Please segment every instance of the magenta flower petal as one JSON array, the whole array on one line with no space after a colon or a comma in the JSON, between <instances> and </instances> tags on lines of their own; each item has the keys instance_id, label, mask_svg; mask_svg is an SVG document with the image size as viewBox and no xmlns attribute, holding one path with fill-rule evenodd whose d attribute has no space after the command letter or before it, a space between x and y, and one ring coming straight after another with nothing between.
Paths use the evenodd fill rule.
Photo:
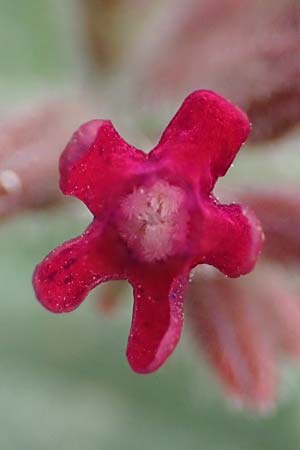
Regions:
<instances>
[{"instance_id":1,"label":"magenta flower petal","mask_svg":"<svg viewBox=\"0 0 300 450\"><path fill-rule=\"evenodd\" d=\"M82 200L95 215L106 213L110 205L114 204L116 200L125 190L126 181L138 170L139 163L143 162L146 155L126 143L119 135L114 128L111 122L107 120L93 120L83 125L75 132L63 153L60 160L60 185L61 189L64 194L72 195Z\"/></svg>"},{"instance_id":2,"label":"magenta flower petal","mask_svg":"<svg viewBox=\"0 0 300 450\"><path fill-rule=\"evenodd\" d=\"M218 176L224 175L249 131L249 124L245 115L229 102L216 94L206 91L196 91L188 97L164 133L158 146L148 156L128 144L117 133L110 121L93 120L79 128L63 153L60 161L61 189L66 194L73 195L84 201L95 217L93 224L82 236L63 245L52 253L37 267L33 281L37 296L44 306L54 312L70 311L78 306L87 294L97 284L108 279L126 279L133 285L135 298L132 325L128 343L127 356L132 368L138 372L147 373L157 369L173 350L179 338L182 325L182 296L184 283L191 269L200 263L210 263L231 276L238 276L251 270L259 253L261 242L261 230L254 216L239 206L222 206L214 202L211 190Z\"/></svg>"},{"instance_id":3,"label":"magenta flower petal","mask_svg":"<svg viewBox=\"0 0 300 450\"><path fill-rule=\"evenodd\" d=\"M205 262L217 268L229 277L236 277L248 273L252 270L256 262L258 254L262 246L262 240L263 238L262 229L254 214L249 209L236 204L228 205L222 205L215 203L214 206L210 205L205 220L203 239L207 249Z\"/></svg>"},{"instance_id":4,"label":"magenta flower petal","mask_svg":"<svg viewBox=\"0 0 300 450\"><path fill-rule=\"evenodd\" d=\"M182 276L175 278L169 274L161 271L158 268L155 275L151 272L144 272L138 280L133 284L134 290L134 305L132 323L128 341L127 352L127 358L133 370L139 373L149 373L154 371L161 366L174 349L180 337L183 321L183 292L187 282L186 278Z\"/></svg>"},{"instance_id":5,"label":"magenta flower petal","mask_svg":"<svg viewBox=\"0 0 300 450\"><path fill-rule=\"evenodd\" d=\"M201 177L207 180L207 188L212 189L218 177L225 175L241 145L246 141L250 130L250 125L247 116L237 107L215 93L210 91L200 90L194 92L187 97L161 137L159 144L153 151L152 157L159 157L168 158L177 163L178 167L185 171L185 175L198 179Z\"/></svg>"},{"instance_id":6,"label":"magenta flower petal","mask_svg":"<svg viewBox=\"0 0 300 450\"><path fill-rule=\"evenodd\" d=\"M33 276L33 282L37 297L44 306L52 312L57 313L68 312L77 308L84 299L90 290L98 284L103 281L122 278L126 277L127 255L123 245L116 245L116 240L114 234L107 230L103 233L103 225L95 220L82 235L63 244L54 250L37 266ZM114 245L114 252L111 252L111 245Z\"/></svg>"}]
</instances>

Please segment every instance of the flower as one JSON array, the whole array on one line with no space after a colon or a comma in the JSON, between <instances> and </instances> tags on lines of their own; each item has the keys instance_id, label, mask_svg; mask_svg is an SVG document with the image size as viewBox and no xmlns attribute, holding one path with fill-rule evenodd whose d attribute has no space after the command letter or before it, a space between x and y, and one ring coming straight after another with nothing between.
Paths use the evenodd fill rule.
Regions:
<instances>
[{"instance_id":1,"label":"flower","mask_svg":"<svg viewBox=\"0 0 300 450\"><path fill-rule=\"evenodd\" d=\"M157 146L148 155L124 142L109 120L94 120L82 125L69 142L60 159L60 187L64 194L75 196L84 202L94 216L94 220L82 235L63 244L52 252L37 266L33 278L33 284L38 300L49 310L56 313L68 312L77 308L91 289L103 281L125 279L132 285L134 294L133 318L127 346L127 358L133 370L140 373L148 373L158 369L174 349L179 339L183 321L183 294L192 268L201 263L211 264L231 278L250 272L254 265L261 247L262 233L260 225L251 211L237 204L220 205L211 193L217 179L226 173L240 147L249 135L249 122L244 113L219 95L209 91L196 91L189 95L163 134Z\"/></svg>"}]
</instances>

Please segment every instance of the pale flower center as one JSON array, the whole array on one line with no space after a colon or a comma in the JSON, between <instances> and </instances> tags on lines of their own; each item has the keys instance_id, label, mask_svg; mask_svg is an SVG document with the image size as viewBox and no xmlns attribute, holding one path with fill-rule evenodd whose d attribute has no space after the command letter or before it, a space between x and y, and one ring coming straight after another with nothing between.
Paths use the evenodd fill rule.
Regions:
<instances>
[{"instance_id":1,"label":"pale flower center","mask_svg":"<svg viewBox=\"0 0 300 450\"><path fill-rule=\"evenodd\" d=\"M185 192L180 188L161 180L150 186L143 186L136 189L122 200L120 207L120 214L118 222L118 227L120 234L127 244L139 259L150 262L162 260L170 256L174 256L182 251L186 240L189 216L187 209Z\"/></svg>"}]
</instances>

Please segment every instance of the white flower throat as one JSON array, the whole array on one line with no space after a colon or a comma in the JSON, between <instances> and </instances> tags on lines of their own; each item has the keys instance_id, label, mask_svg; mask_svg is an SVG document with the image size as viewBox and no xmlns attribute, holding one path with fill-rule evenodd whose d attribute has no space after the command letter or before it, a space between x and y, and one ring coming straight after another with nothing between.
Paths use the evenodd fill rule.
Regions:
<instances>
[{"instance_id":1,"label":"white flower throat","mask_svg":"<svg viewBox=\"0 0 300 450\"><path fill-rule=\"evenodd\" d=\"M142 186L136 189L121 201L118 228L121 236L126 242L128 246L135 254L140 259L147 262L152 262L162 260L170 256L173 256L182 251L186 240L189 216L186 204L186 195L182 188L172 185L165 181L161 180L150 186Z\"/></svg>"}]
</instances>

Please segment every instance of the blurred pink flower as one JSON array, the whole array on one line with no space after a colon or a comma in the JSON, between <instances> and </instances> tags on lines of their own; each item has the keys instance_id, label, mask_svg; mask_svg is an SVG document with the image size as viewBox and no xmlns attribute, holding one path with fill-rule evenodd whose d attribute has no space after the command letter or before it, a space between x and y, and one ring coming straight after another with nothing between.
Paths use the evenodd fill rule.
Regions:
<instances>
[{"instance_id":1,"label":"blurred pink flower","mask_svg":"<svg viewBox=\"0 0 300 450\"><path fill-rule=\"evenodd\" d=\"M199 272L190 286L187 303L187 318L198 346L207 356L232 399L236 400L241 405L266 411L275 406L277 398L277 386L279 374L278 361L282 356L299 357L300 353L300 303L284 277L275 272L265 270L259 267L257 273L242 280L230 280L215 273Z\"/></svg>"},{"instance_id":2,"label":"blurred pink flower","mask_svg":"<svg viewBox=\"0 0 300 450\"><path fill-rule=\"evenodd\" d=\"M78 94L71 99L66 97L59 100L45 100L26 107L26 111L11 113L11 118L0 119L0 221L8 217L30 208L44 207L64 199L57 186L58 179L57 172L57 161L66 140L76 125L81 122L83 117L91 113L92 107Z\"/></svg>"},{"instance_id":3,"label":"blurred pink flower","mask_svg":"<svg viewBox=\"0 0 300 450\"><path fill-rule=\"evenodd\" d=\"M137 48L128 66L137 68L134 77L135 91L139 85L140 93L148 99L157 98L161 101L182 95L188 90L201 86L218 91L229 98L246 111L253 125L252 140L267 140L281 135L300 121L300 48L299 44L300 22L300 3L294 0L206 0L169 1L165 0L158 11L157 20L150 21L148 30L137 40Z\"/></svg>"}]
</instances>

